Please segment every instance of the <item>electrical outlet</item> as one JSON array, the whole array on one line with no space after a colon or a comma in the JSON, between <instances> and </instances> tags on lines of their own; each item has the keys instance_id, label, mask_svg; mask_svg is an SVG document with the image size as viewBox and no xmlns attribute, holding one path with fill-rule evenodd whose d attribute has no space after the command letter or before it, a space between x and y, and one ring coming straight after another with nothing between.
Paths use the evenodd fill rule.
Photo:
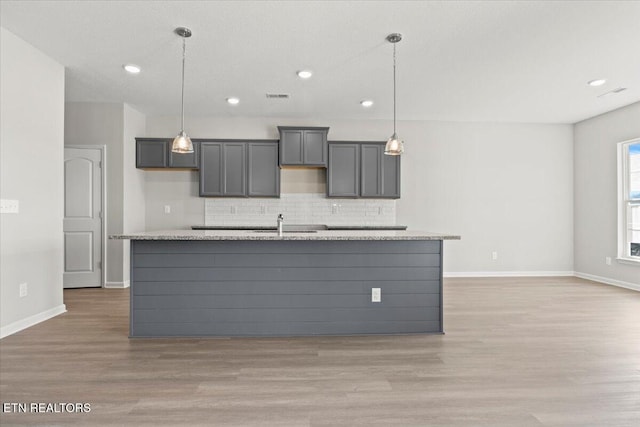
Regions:
<instances>
[{"instance_id":1,"label":"electrical outlet","mask_svg":"<svg viewBox=\"0 0 640 427\"><path fill-rule=\"evenodd\" d=\"M332 207L332 214L337 214L339 213L339 209L340 205L336 204L333 204Z\"/></svg>"},{"instance_id":2,"label":"electrical outlet","mask_svg":"<svg viewBox=\"0 0 640 427\"><path fill-rule=\"evenodd\" d=\"M377 213L378 215L382 215L383 214L383 210L382 206L378 206L377 209Z\"/></svg>"},{"instance_id":3,"label":"electrical outlet","mask_svg":"<svg viewBox=\"0 0 640 427\"><path fill-rule=\"evenodd\" d=\"M19 202L20 201L16 200L0 199L0 213L11 214L15 214L19 213Z\"/></svg>"},{"instance_id":4,"label":"electrical outlet","mask_svg":"<svg viewBox=\"0 0 640 427\"><path fill-rule=\"evenodd\" d=\"M381 288L372 288L371 291L371 301L374 302L381 302Z\"/></svg>"},{"instance_id":5,"label":"electrical outlet","mask_svg":"<svg viewBox=\"0 0 640 427\"><path fill-rule=\"evenodd\" d=\"M605 261L606 265L611 265L611 257L607 257L609 256L605 257Z\"/></svg>"},{"instance_id":6,"label":"electrical outlet","mask_svg":"<svg viewBox=\"0 0 640 427\"><path fill-rule=\"evenodd\" d=\"M230 213L233 214L237 214L237 206L234 205L230 207Z\"/></svg>"},{"instance_id":7,"label":"electrical outlet","mask_svg":"<svg viewBox=\"0 0 640 427\"><path fill-rule=\"evenodd\" d=\"M28 294L28 287L27 283L21 283L19 286L19 297L22 298L27 296Z\"/></svg>"},{"instance_id":8,"label":"electrical outlet","mask_svg":"<svg viewBox=\"0 0 640 427\"><path fill-rule=\"evenodd\" d=\"M261 213L262 214L266 214L267 210L266 211L266 207L265 205L261 205L260 209Z\"/></svg>"},{"instance_id":9,"label":"electrical outlet","mask_svg":"<svg viewBox=\"0 0 640 427\"><path fill-rule=\"evenodd\" d=\"M170 214L171 212L171 206L169 205L164 205L164 213L166 214Z\"/></svg>"},{"instance_id":10,"label":"electrical outlet","mask_svg":"<svg viewBox=\"0 0 640 427\"><path fill-rule=\"evenodd\" d=\"M492 254L492 260L497 260L498 258L498 253L497 251L493 251Z\"/></svg>"}]
</instances>

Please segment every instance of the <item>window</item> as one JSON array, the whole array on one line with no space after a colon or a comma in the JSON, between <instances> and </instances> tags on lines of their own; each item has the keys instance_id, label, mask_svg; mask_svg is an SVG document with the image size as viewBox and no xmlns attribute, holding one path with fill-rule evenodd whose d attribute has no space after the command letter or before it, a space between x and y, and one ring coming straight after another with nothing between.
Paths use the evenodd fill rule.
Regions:
<instances>
[{"instance_id":1,"label":"window","mask_svg":"<svg viewBox=\"0 0 640 427\"><path fill-rule=\"evenodd\" d=\"M619 209L618 213L619 221L619 259L640 262L640 138L624 142L618 144L619 160Z\"/></svg>"}]
</instances>

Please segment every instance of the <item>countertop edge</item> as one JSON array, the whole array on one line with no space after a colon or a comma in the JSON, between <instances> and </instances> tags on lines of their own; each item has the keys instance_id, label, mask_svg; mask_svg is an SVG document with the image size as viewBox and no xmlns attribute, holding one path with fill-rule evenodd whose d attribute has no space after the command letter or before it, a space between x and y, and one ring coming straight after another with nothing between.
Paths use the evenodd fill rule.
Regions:
<instances>
[{"instance_id":1,"label":"countertop edge","mask_svg":"<svg viewBox=\"0 0 640 427\"><path fill-rule=\"evenodd\" d=\"M175 241L323 241L352 241L401 240L425 241L432 240L460 240L461 236L444 234L422 234L420 233L403 235L401 234L376 234L354 235L346 235L342 234L328 235L324 233L315 234L301 233L299 234L293 233L282 236L258 234L254 235L248 234L233 235L227 234L205 235L175 234L159 234L150 235L142 234L133 234L109 235L109 239L123 240L166 241L172 240Z\"/></svg>"},{"instance_id":2,"label":"countertop edge","mask_svg":"<svg viewBox=\"0 0 640 427\"><path fill-rule=\"evenodd\" d=\"M407 226L400 225L388 226L352 226L320 225L322 227L327 227L325 228L310 228L310 229L330 231L382 231L386 230L391 231L402 231L407 229ZM242 225L238 226L212 226L196 225L191 227L192 230L214 230L223 231L236 230L240 231L255 230L276 230L277 226L246 226ZM298 225L285 225L285 229L291 227L296 228ZM309 227L303 224L299 227ZM309 226L311 227L317 226L314 224Z\"/></svg>"}]
</instances>

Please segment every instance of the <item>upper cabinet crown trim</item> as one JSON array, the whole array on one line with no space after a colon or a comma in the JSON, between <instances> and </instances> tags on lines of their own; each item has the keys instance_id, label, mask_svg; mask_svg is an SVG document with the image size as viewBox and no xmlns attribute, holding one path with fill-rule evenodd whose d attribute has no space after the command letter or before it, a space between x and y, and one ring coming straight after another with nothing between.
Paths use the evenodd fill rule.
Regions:
<instances>
[{"instance_id":1,"label":"upper cabinet crown trim","mask_svg":"<svg viewBox=\"0 0 640 427\"><path fill-rule=\"evenodd\" d=\"M302 127L298 126L277 126L278 130L320 130L320 131L324 130L328 131L331 127L310 127L306 126Z\"/></svg>"}]
</instances>

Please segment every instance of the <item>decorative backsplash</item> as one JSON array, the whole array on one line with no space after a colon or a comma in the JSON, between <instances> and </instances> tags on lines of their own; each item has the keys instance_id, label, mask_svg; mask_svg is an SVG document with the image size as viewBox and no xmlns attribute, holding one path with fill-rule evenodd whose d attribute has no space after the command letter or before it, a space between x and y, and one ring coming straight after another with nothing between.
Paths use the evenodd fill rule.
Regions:
<instances>
[{"instance_id":1,"label":"decorative backsplash","mask_svg":"<svg viewBox=\"0 0 640 427\"><path fill-rule=\"evenodd\" d=\"M324 194L316 193L292 193L290 194L281 194L281 198L247 199L219 198L205 199L205 225L275 225L278 214L282 213L285 219L285 224L315 224L338 225L396 225L396 200L373 199L369 200L357 199L329 199Z\"/></svg>"}]
</instances>

